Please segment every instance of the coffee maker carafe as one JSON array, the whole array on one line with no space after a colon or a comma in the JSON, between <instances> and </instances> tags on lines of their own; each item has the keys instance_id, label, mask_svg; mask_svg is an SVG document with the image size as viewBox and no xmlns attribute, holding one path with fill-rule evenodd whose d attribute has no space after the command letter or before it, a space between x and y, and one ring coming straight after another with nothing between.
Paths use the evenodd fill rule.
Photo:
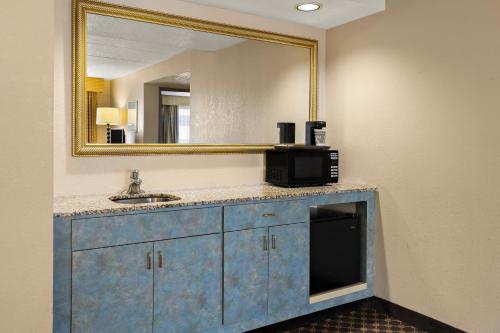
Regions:
<instances>
[{"instance_id":1,"label":"coffee maker carafe","mask_svg":"<svg viewBox=\"0 0 500 333\"><path fill-rule=\"evenodd\" d=\"M317 129L322 129L326 127L326 122L324 121L307 121L306 124L306 133L305 144L307 145L311 145L315 146L316 144L315 134L314 130Z\"/></svg>"}]
</instances>

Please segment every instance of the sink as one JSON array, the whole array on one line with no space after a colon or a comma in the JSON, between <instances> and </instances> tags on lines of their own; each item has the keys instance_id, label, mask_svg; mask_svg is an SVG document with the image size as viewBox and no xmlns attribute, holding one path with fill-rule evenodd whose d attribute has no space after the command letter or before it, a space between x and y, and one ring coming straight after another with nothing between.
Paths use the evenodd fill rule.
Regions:
<instances>
[{"instance_id":1,"label":"sink","mask_svg":"<svg viewBox=\"0 0 500 333\"><path fill-rule=\"evenodd\" d=\"M174 195L164 194L156 194L152 195L144 194L142 195L119 196L108 198L113 202L121 204L138 204L157 203L175 201L182 199Z\"/></svg>"}]
</instances>

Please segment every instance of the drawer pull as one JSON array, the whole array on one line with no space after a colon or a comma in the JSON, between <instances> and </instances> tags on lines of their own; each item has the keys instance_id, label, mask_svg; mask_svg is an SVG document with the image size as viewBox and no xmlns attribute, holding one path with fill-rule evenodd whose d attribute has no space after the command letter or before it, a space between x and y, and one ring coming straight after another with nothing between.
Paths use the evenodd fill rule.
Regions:
<instances>
[{"instance_id":1,"label":"drawer pull","mask_svg":"<svg viewBox=\"0 0 500 333\"><path fill-rule=\"evenodd\" d=\"M152 266L151 254L148 251L146 260L147 262L147 270L151 270Z\"/></svg>"},{"instance_id":2,"label":"drawer pull","mask_svg":"<svg viewBox=\"0 0 500 333\"><path fill-rule=\"evenodd\" d=\"M272 249L276 249L277 242L276 241L276 236L274 235L272 235Z\"/></svg>"},{"instance_id":3,"label":"drawer pull","mask_svg":"<svg viewBox=\"0 0 500 333\"><path fill-rule=\"evenodd\" d=\"M161 251L158 251L158 268L162 268L163 266L163 256Z\"/></svg>"},{"instance_id":4,"label":"drawer pull","mask_svg":"<svg viewBox=\"0 0 500 333\"><path fill-rule=\"evenodd\" d=\"M272 213L265 213L261 215L264 217L275 217L276 215L277 214L270 212Z\"/></svg>"},{"instance_id":5,"label":"drawer pull","mask_svg":"<svg viewBox=\"0 0 500 333\"><path fill-rule=\"evenodd\" d=\"M268 238L269 237L265 236L263 238L263 249L264 251L268 251L269 241L268 243Z\"/></svg>"}]
</instances>

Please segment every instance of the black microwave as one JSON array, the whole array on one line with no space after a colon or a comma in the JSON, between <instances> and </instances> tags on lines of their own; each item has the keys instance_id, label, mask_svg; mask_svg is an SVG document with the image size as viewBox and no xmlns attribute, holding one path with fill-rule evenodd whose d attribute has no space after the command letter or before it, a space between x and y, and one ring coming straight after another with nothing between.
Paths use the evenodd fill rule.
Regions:
<instances>
[{"instance_id":1,"label":"black microwave","mask_svg":"<svg viewBox=\"0 0 500 333\"><path fill-rule=\"evenodd\" d=\"M266 150L265 161L266 166L265 177L266 182L279 186L286 187L320 186L329 183L337 183L339 175L339 155L337 150L331 150L318 148L314 149L296 148L279 148L281 149Z\"/></svg>"}]
</instances>

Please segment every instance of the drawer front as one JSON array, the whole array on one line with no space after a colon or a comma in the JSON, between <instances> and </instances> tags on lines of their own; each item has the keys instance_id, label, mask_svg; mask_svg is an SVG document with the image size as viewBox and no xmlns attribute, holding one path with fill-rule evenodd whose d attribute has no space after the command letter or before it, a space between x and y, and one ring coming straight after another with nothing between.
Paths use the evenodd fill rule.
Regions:
<instances>
[{"instance_id":1,"label":"drawer front","mask_svg":"<svg viewBox=\"0 0 500 333\"><path fill-rule=\"evenodd\" d=\"M305 200L294 200L287 201L238 205L224 207L224 231L232 231L245 229L287 224L305 222L308 220L309 211Z\"/></svg>"},{"instance_id":2,"label":"drawer front","mask_svg":"<svg viewBox=\"0 0 500 333\"><path fill-rule=\"evenodd\" d=\"M139 214L120 216L72 220L72 250L79 250L160 240L167 239L200 235L221 232L222 216L220 207L206 208L154 213Z\"/></svg>"}]
</instances>

